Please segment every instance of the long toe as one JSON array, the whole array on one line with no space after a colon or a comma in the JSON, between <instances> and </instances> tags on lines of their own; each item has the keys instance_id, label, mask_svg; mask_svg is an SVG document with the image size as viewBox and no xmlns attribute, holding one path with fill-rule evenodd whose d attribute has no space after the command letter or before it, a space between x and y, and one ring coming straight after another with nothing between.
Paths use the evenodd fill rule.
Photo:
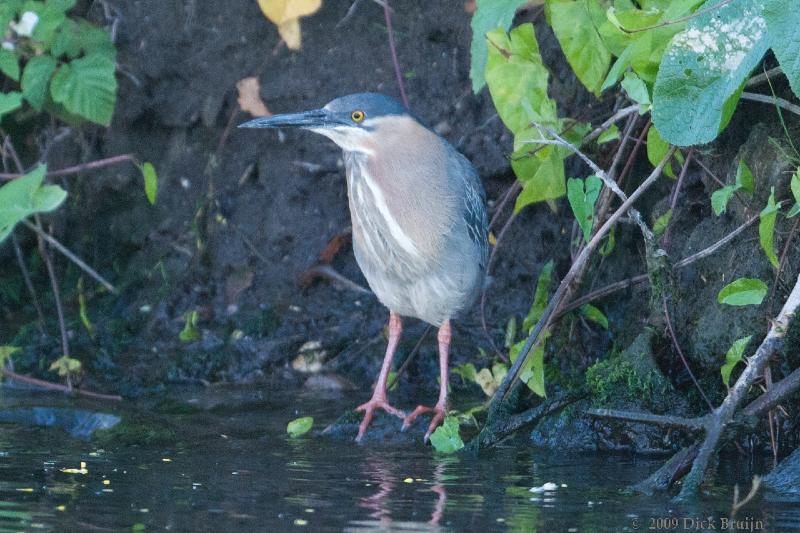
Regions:
<instances>
[{"instance_id":1,"label":"long toe","mask_svg":"<svg viewBox=\"0 0 800 533\"><path fill-rule=\"evenodd\" d=\"M404 431L408 429L420 415L429 412L433 411L434 409L430 407L422 405L418 405L408 416L404 417L402 431Z\"/></svg>"},{"instance_id":2,"label":"long toe","mask_svg":"<svg viewBox=\"0 0 800 533\"><path fill-rule=\"evenodd\" d=\"M439 425L443 422L445 415L445 410L437 407L432 411L434 411L434 415L430 423L427 431L424 437L424 442L428 442L431 435Z\"/></svg>"},{"instance_id":3,"label":"long toe","mask_svg":"<svg viewBox=\"0 0 800 533\"><path fill-rule=\"evenodd\" d=\"M392 406L384 399L378 398L373 398L370 401L356 407L356 411L364 411L364 416L359 426L359 430L356 438L356 442L361 442L365 434L367 428L373 419L374 411L377 409L381 409L392 415L402 419L406 418L403 411Z\"/></svg>"}]
</instances>

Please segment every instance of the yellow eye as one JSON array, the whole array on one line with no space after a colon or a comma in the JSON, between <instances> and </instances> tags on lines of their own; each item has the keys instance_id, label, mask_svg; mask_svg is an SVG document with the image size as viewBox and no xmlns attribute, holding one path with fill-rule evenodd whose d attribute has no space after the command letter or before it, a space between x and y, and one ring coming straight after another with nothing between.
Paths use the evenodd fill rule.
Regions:
<instances>
[{"instance_id":1,"label":"yellow eye","mask_svg":"<svg viewBox=\"0 0 800 533\"><path fill-rule=\"evenodd\" d=\"M351 117L354 122L359 123L364 120L365 116L364 112L360 110L356 110L351 113Z\"/></svg>"}]
</instances>

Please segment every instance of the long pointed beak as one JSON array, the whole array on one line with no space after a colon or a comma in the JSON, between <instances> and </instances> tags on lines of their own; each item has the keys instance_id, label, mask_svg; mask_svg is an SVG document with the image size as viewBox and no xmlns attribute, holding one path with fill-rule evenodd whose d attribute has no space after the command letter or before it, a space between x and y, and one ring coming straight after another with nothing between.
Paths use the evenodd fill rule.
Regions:
<instances>
[{"instance_id":1,"label":"long pointed beak","mask_svg":"<svg viewBox=\"0 0 800 533\"><path fill-rule=\"evenodd\" d=\"M242 128L306 128L320 128L331 127L339 124L339 122L332 113L324 109L319 109L296 113L276 115L268 117L257 118L241 124L237 127Z\"/></svg>"}]
</instances>

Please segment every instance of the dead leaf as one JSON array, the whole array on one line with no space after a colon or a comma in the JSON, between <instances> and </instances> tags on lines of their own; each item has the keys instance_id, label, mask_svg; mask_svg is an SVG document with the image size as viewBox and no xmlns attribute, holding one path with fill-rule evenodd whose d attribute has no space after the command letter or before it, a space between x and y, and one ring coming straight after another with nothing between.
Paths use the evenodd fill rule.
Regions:
<instances>
[{"instance_id":1,"label":"dead leaf","mask_svg":"<svg viewBox=\"0 0 800 533\"><path fill-rule=\"evenodd\" d=\"M321 0L257 0L260 7L265 16L277 26L282 39L286 42L288 48L295 50L300 49L301 38L299 18L310 15L318 11L321 6Z\"/></svg>"},{"instance_id":2,"label":"dead leaf","mask_svg":"<svg viewBox=\"0 0 800 533\"><path fill-rule=\"evenodd\" d=\"M236 85L238 92L238 104L242 110L256 117L271 116L271 113L266 106L260 96L260 85L257 77L250 77L240 80Z\"/></svg>"},{"instance_id":3,"label":"dead leaf","mask_svg":"<svg viewBox=\"0 0 800 533\"><path fill-rule=\"evenodd\" d=\"M476 0L468 0L464 2L464 11L468 14L472 14L476 11L477 7L476 4Z\"/></svg>"}]
</instances>

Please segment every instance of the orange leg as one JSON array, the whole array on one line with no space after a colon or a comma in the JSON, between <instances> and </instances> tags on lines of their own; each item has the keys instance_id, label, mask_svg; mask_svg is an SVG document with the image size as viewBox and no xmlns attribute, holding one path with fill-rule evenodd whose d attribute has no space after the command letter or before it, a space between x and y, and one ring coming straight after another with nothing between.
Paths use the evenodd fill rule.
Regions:
<instances>
[{"instance_id":1,"label":"orange leg","mask_svg":"<svg viewBox=\"0 0 800 533\"><path fill-rule=\"evenodd\" d=\"M447 407L448 373L448 365L449 347L451 339L451 329L449 319L440 326L437 337L439 348L440 376L440 392L437 404L433 407L421 405L417 406L415 410L404 419L403 429L407 429L416 419L420 415L427 412L434 413L426 433L423 439L427 442L433 432L443 421L446 413Z\"/></svg>"},{"instance_id":2,"label":"orange leg","mask_svg":"<svg viewBox=\"0 0 800 533\"><path fill-rule=\"evenodd\" d=\"M380 373L371 399L367 402L357 407L355 411L364 411L365 413L360 425L356 441L360 442L364 436L365 432L373 417L374 409L382 409L391 414L400 418L404 418L404 412L390 405L387 401L386 391L388 376L391 369L391 363L402 333L402 324L400 316L396 313L390 312L389 323L389 337L386 352Z\"/></svg>"}]
</instances>

